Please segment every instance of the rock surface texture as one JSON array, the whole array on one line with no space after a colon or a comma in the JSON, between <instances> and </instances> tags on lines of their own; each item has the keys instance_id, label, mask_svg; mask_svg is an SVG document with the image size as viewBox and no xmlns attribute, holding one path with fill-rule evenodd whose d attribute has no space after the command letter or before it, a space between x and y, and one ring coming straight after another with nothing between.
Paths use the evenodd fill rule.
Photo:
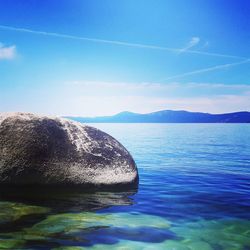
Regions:
<instances>
[{"instance_id":1,"label":"rock surface texture","mask_svg":"<svg viewBox=\"0 0 250 250\"><path fill-rule=\"evenodd\" d=\"M135 162L129 153L119 142L109 135L95 128L76 122L60 118L54 118L26 113L0 114L0 184L15 185L46 185L79 186L77 185L96 186L104 185L111 186L127 186L131 187L137 185L138 181L138 173Z\"/></svg>"}]
</instances>

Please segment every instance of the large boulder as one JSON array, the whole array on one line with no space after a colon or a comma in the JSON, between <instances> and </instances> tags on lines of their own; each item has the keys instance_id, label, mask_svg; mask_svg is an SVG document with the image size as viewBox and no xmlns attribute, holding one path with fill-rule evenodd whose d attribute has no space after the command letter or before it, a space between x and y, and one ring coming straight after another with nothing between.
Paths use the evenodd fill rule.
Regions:
<instances>
[{"instance_id":1,"label":"large boulder","mask_svg":"<svg viewBox=\"0 0 250 250\"><path fill-rule=\"evenodd\" d=\"M136 165L130 154L119 142L109 135L97 129L80 123L65 119L40 116L28 113L0 114L0 184L13 185L32 185L37 186L44 185L48 186L52 185L59 186L113 186L117 187L122 186L132 187L138 184L138 173Z\"/></svg>"}]
</instances>

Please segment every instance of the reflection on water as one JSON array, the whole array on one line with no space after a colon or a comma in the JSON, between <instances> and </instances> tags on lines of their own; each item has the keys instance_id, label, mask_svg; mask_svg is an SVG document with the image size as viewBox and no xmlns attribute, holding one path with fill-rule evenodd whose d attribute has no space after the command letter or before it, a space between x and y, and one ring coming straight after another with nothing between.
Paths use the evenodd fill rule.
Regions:
<instances>
[{"instance_id":1,"label":"reflection on water","mask_svg":"<svg viewBox=\"0 0 250 250\"><path fill-rule=\"evenodd\" d=\"M0 200L17 201L21 203L43 206L48 207L52 210L57 213L66 211L70 212L87 211L92 211L110 207L115 206L119 206L132 205L134 201L133 201L132 197L137 191L137 189L129 189L131 190L112 192L108 191L104 192L90 191L91 190L85 191L80 189L70 188L41 188L28 187L16 188L7 188L5 187L0 190Z\"/></svg>"},{"instance_id":2,"label":"reflection on water","mask_svg":"<svg viewBox=\"0 0 250 250\"><path fill-rule=\"evenodd\" d=\"M195 124L174 124L170 125L162 124L98 124L98 126L120 140L131 152L135 158L140 171L140 185L138 190L95 192L64 189L65 190L33 189L0 189L0 249L54 249L61 250L102 249L139 250L145 249L194 250L250 250L250 126L237 124Z\"/></svg>"}]
</instances>

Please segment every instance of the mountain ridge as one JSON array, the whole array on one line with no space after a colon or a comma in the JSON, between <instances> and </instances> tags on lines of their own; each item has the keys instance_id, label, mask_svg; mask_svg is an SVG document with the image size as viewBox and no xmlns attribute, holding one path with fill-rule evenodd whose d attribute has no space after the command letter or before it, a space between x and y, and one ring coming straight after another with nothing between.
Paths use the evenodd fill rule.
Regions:
<instances>
[{"instance_id":1,"label":"mountain ridge","mask_svg":"<svg viewBox=\"0 0 250 250\"><path fill-rule=\"evenodd\" d=\"M193 112L182 110L175 111L173 110L163 110L159 111L143 114L126 111L121 112L112 116L85 117L81 117L79 116L75 117L71 116L63 116L66 118L74 120L79 122L90 123L250 123L250 112L246 111L233 112L231 113L215 114L199 112Z\"/></svg>"}]
</instances>

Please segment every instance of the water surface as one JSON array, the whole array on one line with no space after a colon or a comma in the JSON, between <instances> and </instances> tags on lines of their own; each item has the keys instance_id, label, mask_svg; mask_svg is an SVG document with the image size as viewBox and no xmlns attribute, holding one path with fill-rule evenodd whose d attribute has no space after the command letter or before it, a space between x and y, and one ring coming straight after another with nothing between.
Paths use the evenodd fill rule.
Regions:
<instances>
[{"instance_id":1,"label":"water surface","mask_svg":"<svg viewBox=\"0 0 250 250\"><path fill-rule=\"evenodd\" d=\"M30 190L0 190L0 249L59 249L63 250L98 249L160 249L183 250L245 250L250 249L250 125L246 124L91 124L115 137L131 152L138 166L140 177L139 190L129 190L125 192L100 192L92 193L81 191L57 191L53 192Z\"/></svg>"}]
</instances>

